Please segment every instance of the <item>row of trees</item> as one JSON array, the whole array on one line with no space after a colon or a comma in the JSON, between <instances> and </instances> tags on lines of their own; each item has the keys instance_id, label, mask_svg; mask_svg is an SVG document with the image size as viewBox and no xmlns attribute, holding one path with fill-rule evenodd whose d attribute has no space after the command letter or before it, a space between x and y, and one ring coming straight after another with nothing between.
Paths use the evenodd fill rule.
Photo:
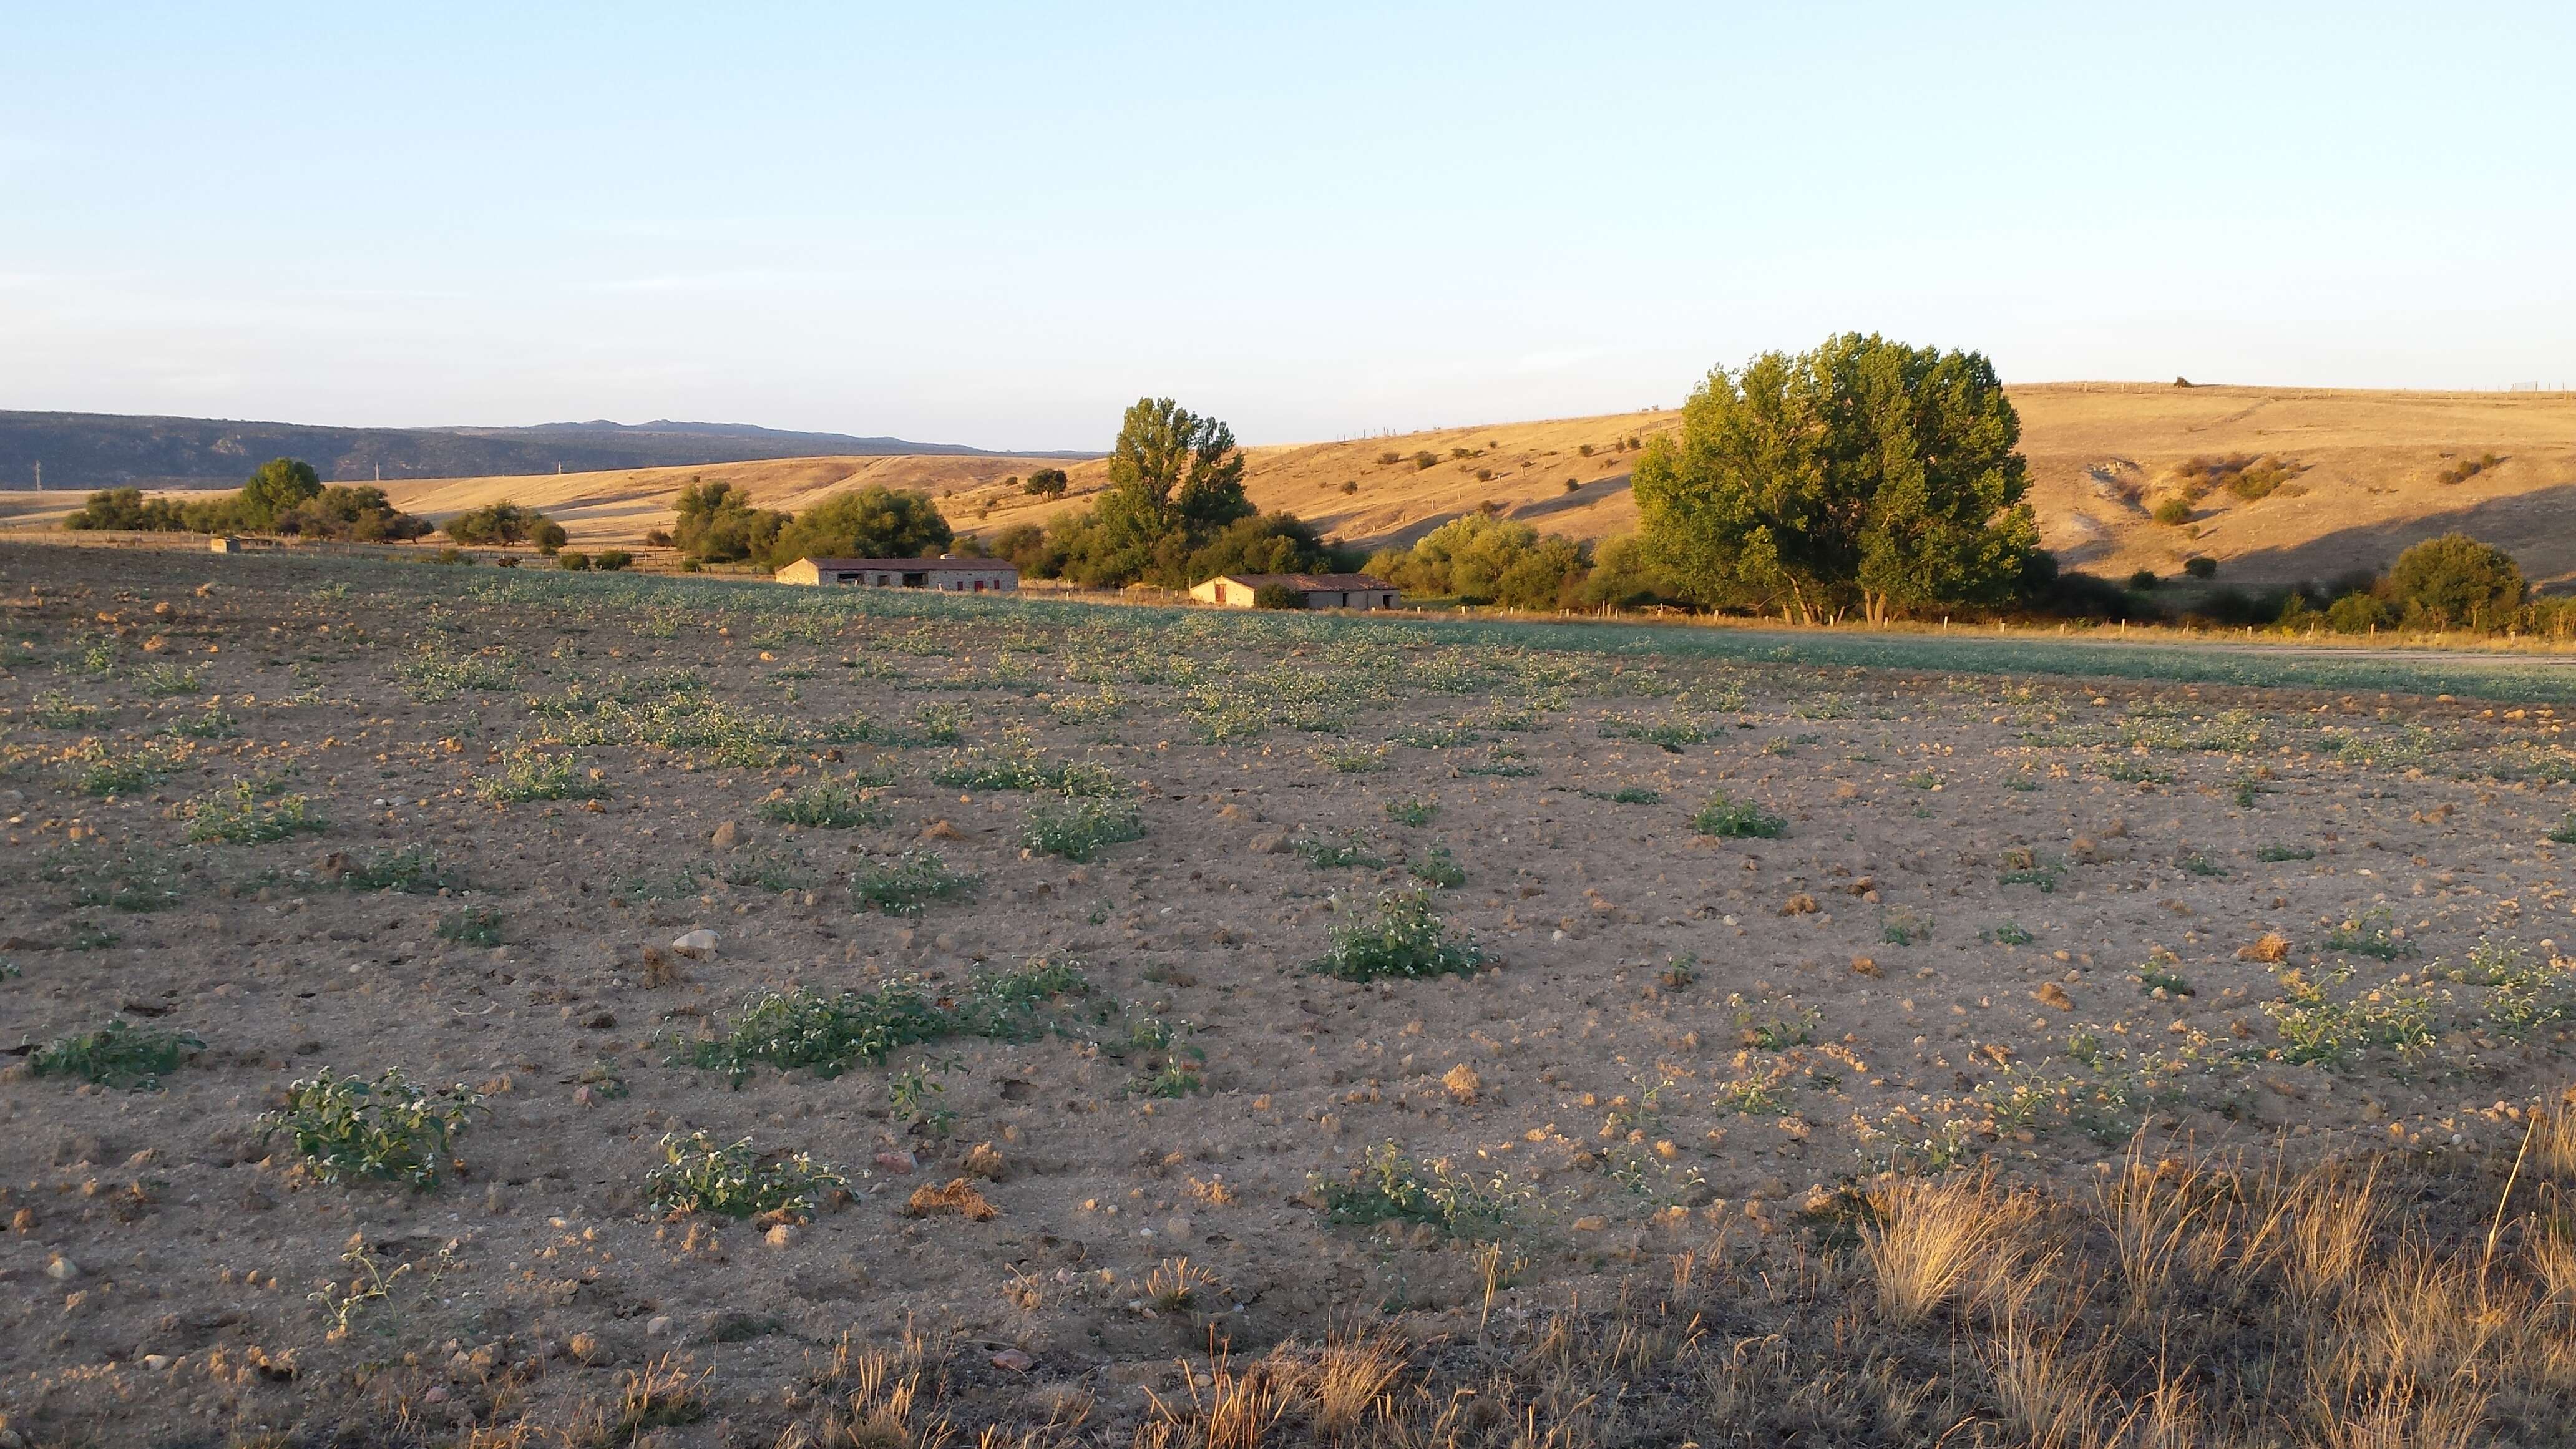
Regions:
<instances>
[{"instance_id":1,"label":"row of trees","mask_svg":"<svg viewBox=\"0 0 2576 1449\"><path fill-rule=\"evenodd\" d=\"M1636 605L1673 599L1677 594L1639 538L1630 534L1597 544L1540 532L1528 524L1480 511L1459 517L1430 532L1408 550L1382 550L1366 559L1366 571L1391 581L1409 595L1534 610Z\"/></svg>"},{"instance_id":2,"label":"row of trees","mask_svg":"<svg viewBox=\"0 0 2576 1449\"><path fill-rule=\"evenodd\" d=\"M676 499L673 531L653 541L676 547L687 560L697 563L753 562L772 569L802 557L932 557L948 549L955 536L929 496L875 485L832 495L801 515L756 506L748 490L723 480L706 482L693 478Z\"/></svg>"},{"instance_id":3,"label":"row of trees","mask_svg":"<svg viewBox=\"0 0 2576 1449\"><path fill-rule=\"evenodd\" d=\"M393 507L382 490L372 485L324 485L309 463L280 457L261 467L238 491L200 500L149 498L133 487L91 493L83 508L66 518L65 528L77 531L189 531L207 533L264 533L362 541L401 541L425 536L433 530L428 522Z\"/></svg>"}]
</instances>

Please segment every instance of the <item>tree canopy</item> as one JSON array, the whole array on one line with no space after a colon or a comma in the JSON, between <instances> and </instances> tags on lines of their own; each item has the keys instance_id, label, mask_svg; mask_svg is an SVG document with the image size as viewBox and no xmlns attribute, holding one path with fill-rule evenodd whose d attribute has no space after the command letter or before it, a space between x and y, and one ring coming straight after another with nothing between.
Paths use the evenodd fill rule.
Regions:
<instances>
[{"instance_id":1,"label":"tree canopy","mask_svg":"<svg viewBox=\"0 0 2576 1449\"><path fill-rule=\"evenodd\" d=\"M856 491L834 494L784 526L764 554L775 565L803 557L935 557L953 541L952 530L932 499L923 494L872 485Z\"/></svg>"},{"instance_id":2,"label":"tree canopy","mask_svg":"<svg viewBox=\"0 0 2576 1449\"><path fill-rule=\"evenodd\" d=\"M2457 627L2480 629L2496 627L2523 603L2527 583L2514 560L2502 550L2457 532L2420 542L2404 551L2389 571L2388 589L2410 620L2420 620L2436 628Z\"/></svg>"},{"instance_id":3,"label":"tree canopy","mask_svg":"<svg viewBox=\"0 0 2576 1449\"><path fill-rule=\"evenodd\" d=\"M1186 556L1217 531L1254 511L1243 488L1244 460L1229 427L1218 419L1193 414L1169 399L1141 399L1126 412L1107 465L1110 486L1096 507L1101 571L1131 579L1152 574L1167 583L1185 583Z\"/></svg>"},{"instance_id":4,"label":"tree canopy","mask_svg":"<svg viewBox=\"0 0 2576 1449\"><path fill-rule=\"evenodd\" d=\"M247 480L239 495L240 527L256 532L273 528L279 519L322 493L322 484L314 467L300 460L280 457L264 465Z\"/></svg>"},{"instance_id":5,"label":"tree canopy","mask_svg":"<svg viewBox=\"0 0 2576 1449\"><path fill-rule=\"evenodd\" d=\"M1680 435L1654 438L1634 470L1634 485L1645 537L1672 586L1695 604L1781 607L1802 622L1826 622L1858 609L1874 624L1906 610L1938 605L2001 602L2010 596L2038 545L2015 413L1990 363L1980 354L1904 346L1873 335L1843 334L1803 354L1765 353L1737 372L1714 369L1685 405Z\"/></svg>"},{"instance_id":6,"label":"tree canopy","mask_svg":"<svg viewBox=\"0 0 2576 1449\"><path fill-rule=\"evenodd\" d=\"M793 521L790 513L755 508L749 491L726 480L704 481L694 476L675 499L674 545L687 557L698 562L732 562L770 558L781 532Z\"/></svg>"},{"instance_id":7,"label":"tree canopy","mask_svg":"<svg viewBox=\"0 0 2576 1449\"><path fill-rule=\"evenodd\" d=\"M468 545L507 545L535 539L552 521L539 511L523 508L506 499L493 504L461 513L448 520L443 529L456 543Z\"/></svg>"},{"instance_id":8,"label":"tree canopy","mask_svg":"<svg viewBox=\"0 0 2576 1449\"><path fill-rule=\"evenodd\" d=\"M1062 497L1068 491L1069 481L1066 471L1060 468L1049 467L1036 470L1030 474L1023 485L1024 491L1030 495L1046 498Z\"/></svg>"}]
</instances>

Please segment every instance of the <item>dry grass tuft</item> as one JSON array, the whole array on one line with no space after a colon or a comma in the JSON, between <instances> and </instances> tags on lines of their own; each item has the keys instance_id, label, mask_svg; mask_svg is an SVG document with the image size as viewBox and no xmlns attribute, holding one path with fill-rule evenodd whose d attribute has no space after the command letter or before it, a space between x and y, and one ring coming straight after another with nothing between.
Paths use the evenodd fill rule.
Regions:
<instances>
[{"instance_id":1,"label":"dry grass tuft","mask_svg":"<svg viewBox=\"0 0 2576 1449\"><path fill-rule=\"evenodd\" d=\"M1890 1181L1870 1196L1878 1222L1862 1227L1862 1253L1877 1284L1880 1313L1897 1326L1916 1325L1954 1295L1978 1298L2007 1283L2021 1256L2019 1234L2031 1215L2029 1202L1998 1190L1991 1176Z\"/></svg>"},{"instance_id":2,"label":"dry grass tuft","mask_svg":"<svg viewBox=\"0 0 2576 1449\"><path fill-rule=\"evenodd\" d=\"M938 1188L925 1183L910 1195L904 1210L911 1216L924 1217L945 1214L955 1214L976 1222L989 1221L998 1215L998 1210L968 1178L959 1177Z\"/></svg>"},{"instance_id":3,"label":"dry grass tuft","mask_svg":"<svg viewBox=\"0 0 2576 1449\"><path fill-rule=\"evenodd\" d=\"M2239 949L2236 954L2238 960L2263 963L2279 963L2289 958L2291 944L2287 938L2277 933L2269 933Z\"/></svg>"}]
</instances>

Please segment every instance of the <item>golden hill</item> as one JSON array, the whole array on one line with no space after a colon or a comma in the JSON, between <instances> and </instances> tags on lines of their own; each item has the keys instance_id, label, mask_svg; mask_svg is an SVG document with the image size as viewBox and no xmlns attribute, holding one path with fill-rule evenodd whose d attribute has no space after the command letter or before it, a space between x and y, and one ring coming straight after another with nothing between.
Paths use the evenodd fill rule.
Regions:
<instances>
[{"instance_id":1,"label":"golden hill","mask_svg":"<svg viewBox=\"0 0 2576 1449\"><path fill-rule=\"evenodd\" d=\"M2045 539L2067 566L2118 578L2142 567L2170 575L2194 552L2220 560L2222 580L2252 584L2327 578L2354 567L2383 567L2409 542L2457 528L2510 550L2536 582L2576 582L2576 394L2463 393L2099 384L2038 384L2013 387ZM1679 426L1679 412L1665 411L1456 428L1336 442L1247 448L1249 493L1263 510L1290 510L1354 545L1404 544L1458 514L1489 504L1544 530L1595 539L1635 528L1628 443ZM1035 501L1003 481L1045 465L1042 460L908 456L793 459L605 473L412 481L385 485L400 506L436 518L505 498L549 512L584 546L633 544L670 520L670 501L693 476L744 485L762 505L800 510L836 490L877 483L932 492L960 530L987 533L1083 506L1107 481L1101 460L1065 463L1073 488L1062 501ZM2152 508L2179 487L2176 466L2264 458L2287 482L2255 502L2218 486L2199 499L2188 529L2153 522ZM78 501L68 494L0 494L0 527L51 526ZM2497 462L2458 482L2444 481L2463 462L2494 454Z\"/></svg>"}]
</instances>

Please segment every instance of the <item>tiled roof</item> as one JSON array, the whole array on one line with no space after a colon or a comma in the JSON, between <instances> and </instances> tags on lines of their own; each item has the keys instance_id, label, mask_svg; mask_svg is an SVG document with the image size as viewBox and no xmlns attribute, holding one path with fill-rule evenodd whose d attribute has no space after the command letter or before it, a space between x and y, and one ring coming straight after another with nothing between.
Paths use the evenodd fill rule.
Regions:
<instances>
[{"instance_id":1,"label":"tiled roof","mask_svg":"<svg viewBox=\"0 0 2576 1449\"><path fill-rule=\"evenodd\" d=\"M971 570L979 571L1016 570L1008 560L968 558L809 558L801 561L813 563L819 570L844 571L869 569L888 571Z\"/></svg>"}]
</instances>

